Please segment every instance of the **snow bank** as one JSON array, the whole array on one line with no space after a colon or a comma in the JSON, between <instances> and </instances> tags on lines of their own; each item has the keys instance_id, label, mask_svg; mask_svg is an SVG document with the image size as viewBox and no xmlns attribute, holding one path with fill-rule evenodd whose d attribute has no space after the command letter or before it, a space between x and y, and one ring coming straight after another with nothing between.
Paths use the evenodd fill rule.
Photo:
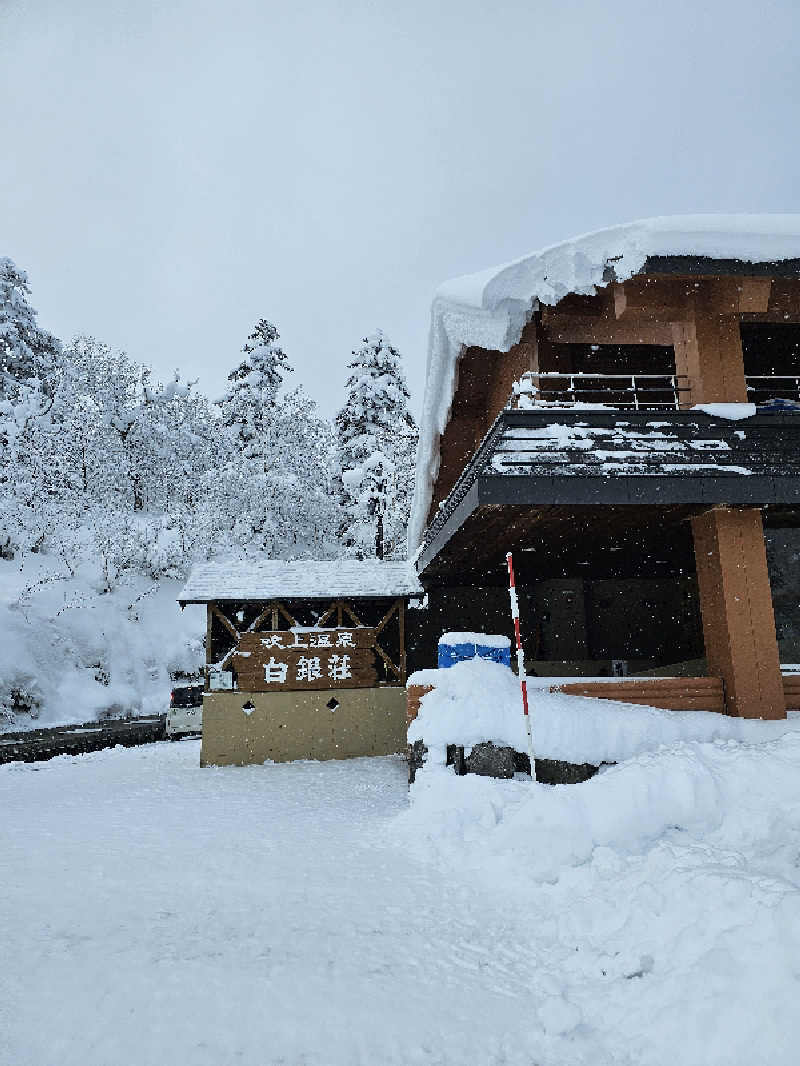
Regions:
<instances>
[{"instance_id":1,"label":"snow bank","mask_svg":"<svg viewBox=\"0 0 800 1066\"><path fill-rule=\"evenodd\" d=\"M535 1062L652 1066L707 1063L711 1066L789 1065L796 1062L800 1020L796 1007L797 960L800 949L800 876L796 862L800 817L800 735L794 733L769 742L745 746L733 741L682 743L606 769L584 785L555 787L471 776L459 778L440 765L425 765L411 790L411 807L396 822L395 834L420 862L460 870L464 883L484 890L498 908L518 907L527 920L517 949L531 958L526 1023L542 1034Z\"/></svg>"},{"instance_id":2,"label":"snow bank","mask_svg":"<svg viewBox=\"0 0 800 1066\"><path fill-rule=\"evenodd\" d=\"M784 721L752 721L710 712L677 712L607 700L598 700L545 691L560 680L575 682L583 679L531 678L529 697L535 751L539 757L594 764L617 762L663 747L687 741L733 740L744 744L756 744L790 733L800 733L800 714L792 714ZM408 683L434 685L435 689L422 698L418 716L409 728L409 742L423 739L428 746L430 760L443 762L445 745L455 743L469 748L487 740L523 752L528 750L518 678L508 668L488 660L471 659L440 671L426 670L412 676ZM610 683L620 679L604 678Z\"/></svg>"},{"instance_id":3,"label":"snow bank","mask_svg":"<svg viewBox=\"0 0 800 1066\"><path fill-rule=\"evenodd\" d=\"M447 423L457 383L457 363L462 347L471 345L505 352L518 341L537 301L552 306L569 293L591 294L612 280L623 281L640 271L649 256L691 255L756 262L768 262L800 257L800 215L696 215L653 218L591 233L541 250L510 263L445 283L437 290L432 307L426 384L418 450L415 498L409 530L409 554L414 554L422 540L434 482L438 472L438 440Z\"/></svg>"},{"instance_id":4,"label":"snow bank","mask_svg":"<svg viewBox=\"0 0 800 1066\"><path fill-rule=\"evenodd\" d=\"M449 645L472 644L499 649L508 649L511 643L509 638L502 635L473 632L449 632L442 635L439 639L439 645Z\"/></svg>"},{"instance_id":5,"label":"snow bank","mask_svg":"<svg viewBox=\"0 0 800 1066\"><path fill-rule=\"evenodd\" d=\"M28 554L21 568L18 561L0 560L0 728L22 728L92 720L102 712L146 714L167 711L172 671L194 672L202 665L205 612L196 606L181 612L175 601L181 583L165 577L156 582L134 572L124 576L110 592L104 592L99 566L88 558L71 574L58 557ZM12 710L18 698L38 704L38 719Z\"/></svg>"},{"instance_id":6,"label":"snow bank","mask_svg":"<svg viewBox=\"0 0 800 1066\"><path fill-rule=\"evenodd\" d=\"M492 853L513 852L518 858L524 856L529 871L538 880L555 878L563 868L585 862L597 847L622 847L634 853L672 829L718 828L733 800L747 808L749 821L757 824L759 803L766 809L773 807L775 792L790 795L800 815L800 789L794 776L800 766L800 734L796 731L779 739L755 739L748 745L729 740L683 742L658 752L644 752L619 765L605 768L600 774L579 786L548 786L526 781L505 782L473 775L457 779L450 768L429 762L419 771L411 795L411 806L405 821L431 840L446 835L456 846L482 837ZM486 816L487 803L494 809L490 822ZM776 777L764 772L773 763ZM547 835L547 848L541 848L542 836ZM740 833L742 824L733 826Z\"/></svg>"},{"instance_id":7,"label":"snow bank","mask_svg":"<svg viewBox=\"0 0 800 1066\"><path fill-rule=\"evenodd\" d=\"M695 405L690 409L705 413L714 416L731 420L739 420L751 417L756 414L756 405L749 403L711 403Z\"/></svg>"}]
</instances>

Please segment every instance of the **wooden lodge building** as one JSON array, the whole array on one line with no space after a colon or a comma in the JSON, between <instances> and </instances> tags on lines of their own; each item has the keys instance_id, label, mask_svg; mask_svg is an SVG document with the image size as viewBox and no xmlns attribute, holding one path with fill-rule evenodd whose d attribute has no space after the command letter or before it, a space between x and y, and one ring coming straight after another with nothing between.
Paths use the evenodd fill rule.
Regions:
<instances>
[{"instance_id":1,"label":"wooden lodge building","mask_svg":"<svg viewBox=\"0 0 800 1066\"><path fill-rule=\"evenodd\" d=\"M178 602L204 604L207 611L206 664L201 765L224 765L391 754L406 751L406 612L409 599L422 593L412 567L405 562L344 560L288 562L269 560L258 562L210 563L194 568Z\"/></svg>"},{"instance_id":2,"label":"wooden lodge building","mask_svg":"<svg viewBox=\"0 0 800 1066\"><path fill-rule=\"evenodd\" d=\"M538 674L577 678L572 691L597 692L578 678L628 673L615 695L677 709L707 708L750 717L777 718L800 704L800 690L780 664L800 661L800 216L694 216L637 223L568 242L501 268L444 285L435 298L411 544L429 603L412 638L414 666L435 666L435 637L448 628L510 634L504 554L513 550L530 668ZM663 679L637 682L630 675Z\"/></svg>"}]
</instances>

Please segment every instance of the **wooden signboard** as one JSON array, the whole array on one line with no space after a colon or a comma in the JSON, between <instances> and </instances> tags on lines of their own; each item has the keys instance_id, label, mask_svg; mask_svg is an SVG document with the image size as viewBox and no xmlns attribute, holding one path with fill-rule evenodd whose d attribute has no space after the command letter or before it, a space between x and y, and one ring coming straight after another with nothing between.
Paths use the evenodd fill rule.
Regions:
<instances>
[{"instance_id":1,"label":"wooden signboard","mask_svg":"<svg viewBox=\"0 0 800 1066\"><path fill-rule=\"evenodd\" d=\"M295 629L290 631L250 632L242 634L231 659L231 666L238 676L238 690L257 692L372 687L377 683L374 649L376 638L375 629L357 627L349 629Z\"/></svg>"}]
</instances>

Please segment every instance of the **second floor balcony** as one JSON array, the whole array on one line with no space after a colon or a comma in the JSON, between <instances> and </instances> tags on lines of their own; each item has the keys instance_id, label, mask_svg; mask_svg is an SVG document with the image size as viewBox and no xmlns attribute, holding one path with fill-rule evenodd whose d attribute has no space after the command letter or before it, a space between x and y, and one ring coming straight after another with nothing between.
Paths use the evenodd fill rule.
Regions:
<instances>
[{"instance_id":1,"label":"second floor balcony","mask_svg":"<svg viewBox=\"0 0 800 1066\"><path fill-rule=\"evenodd\" d=\"M767 506L774 511L795 510L800 504L800 413L793 413L794 402L781 396L771 384L765 404L733 413L749 415L743 418L729 418L731 412L680 408L680 385L676 378L642 375L627 376L627 385L616 374L613 390L598 388L598 375L528 375L524 377L448 493L432 513L419 562L422 570L472 515L496 513L503 507L510 523L521 508L542 511L604 506L611 507L681 508L688 515L715 505ZM550 386L563 377L561 396Z\"/></svg>"}]
</instances>

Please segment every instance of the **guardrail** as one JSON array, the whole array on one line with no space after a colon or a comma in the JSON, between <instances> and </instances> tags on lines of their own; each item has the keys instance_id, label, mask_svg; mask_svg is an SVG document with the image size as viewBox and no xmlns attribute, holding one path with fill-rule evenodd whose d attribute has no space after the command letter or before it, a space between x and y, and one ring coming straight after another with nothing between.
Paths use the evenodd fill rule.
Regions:
<instances>
[{"instance_id":1,"label":"guardrail","mask_svg":"<svg viewBox=\"0 0 800 1066\"><path fill-rule=\"evenodd\" d=\"M512 398L512 408L522 410L544 406L561 406L568 407L584 406L639 410L679 410L682 405L682 397L690 391L685 377L675 374L630 374L527 372L515 383Z\"/></svg>"},{"instance_id":2,"label":"guardrail","mask_svg":"<svg viewBox=\"0 0 800 1066\"><path fill-rule=\"evenodd\" d=\"M30 762L43 761L65 754L75 755L121 745L128 747L166 739L166 714L126 719L112 719L73 725L0 733L0 764L18 761Z\"/></svg>"},{"instance_id":3,"label":"guardrail","mask_svg":"<svg viewBox=\"0 0 800 1066\"><path fill-rule=\"evenodd\" d=\"M688 405L689 386L686 376L675 374L619 374L597 373L527 372L514 386L511 402L512 409L524 410L539 407L586 407L637 410L678 410ZM757 406L800 407L800 375L747 375L745 379L748 399Z\"/></svg>"},{"instance_id":4,"label":"guardrail","mask_svg":"<svg viewBox=\"0 0 800 1066\"><path fill-rule=\"evenodd\" d=\"M748 400L758 406L768 405L772 402L789 405L800 404L800 376L788 375L747 375L746 380Z\"/></svg>"}]
</instances>

